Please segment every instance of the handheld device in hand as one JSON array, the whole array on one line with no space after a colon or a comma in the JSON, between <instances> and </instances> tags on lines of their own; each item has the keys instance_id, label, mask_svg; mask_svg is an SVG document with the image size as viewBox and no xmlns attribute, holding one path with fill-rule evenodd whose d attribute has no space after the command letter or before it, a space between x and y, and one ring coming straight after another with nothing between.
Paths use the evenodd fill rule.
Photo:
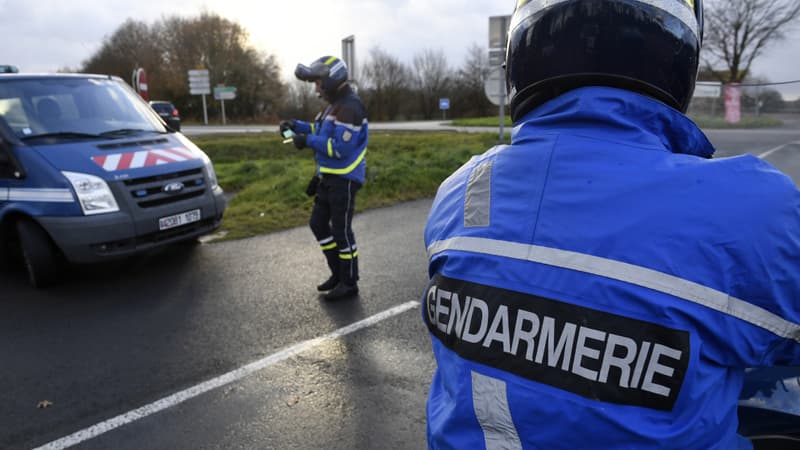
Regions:
<instances>
[{"instance_id":1,"label":"handheld device in hand","mask_svg":"<svg viewBox=\"0 0 800 450\"><path fill-rule=\"evenodd\" d=\"M284 138L283 143L283 144L287 144L293 142L293 138L296 134L290 129L286 129L281 132L281 133Z\"/></svg>"}]
</instances>

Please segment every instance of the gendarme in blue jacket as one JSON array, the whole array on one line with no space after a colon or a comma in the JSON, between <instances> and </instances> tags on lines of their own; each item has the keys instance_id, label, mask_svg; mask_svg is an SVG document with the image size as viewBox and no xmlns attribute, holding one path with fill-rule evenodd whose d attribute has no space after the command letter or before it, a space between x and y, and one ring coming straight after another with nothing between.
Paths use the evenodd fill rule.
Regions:
<instances>
[{"instance_id":1,"label":"gendarme in blue jacket","mask_svg":"<svg viewBox=\"0 0 800 450\"><path fill-rule=\"evenodd\" d=\"M737 436L737 401L746 367L800 364L800 194L790 179L753 155L710 160L714 147L687 117L647 97L613 88L591 87L573 90L531 111L514 129L511 146L497 146L467 163L440 185L425 231L431 281L423 300L423 317L430 331L438 366L432 382L427 409L430 448L546 449L627 448L719 449L748 448L751 444Z\"/></svg>"},{"instance_id":2,"label":"gendarme in blue jacket","mask_svg":"<svg viewBox=\"0 0 800 450\"><path fill-rule=\"evenodd\" d=\"M366 163L365 159L368 140L368 124L365 111L362 103L349 85L345 85L336 92L336 97L332 99L329 106L311 123L297 120L295 124L295 133L308 135L306 145L314 150L317 163L317 173L323 175L337 175L356 182L363 186L365 179Z\"/></svg>"}]
</instances>

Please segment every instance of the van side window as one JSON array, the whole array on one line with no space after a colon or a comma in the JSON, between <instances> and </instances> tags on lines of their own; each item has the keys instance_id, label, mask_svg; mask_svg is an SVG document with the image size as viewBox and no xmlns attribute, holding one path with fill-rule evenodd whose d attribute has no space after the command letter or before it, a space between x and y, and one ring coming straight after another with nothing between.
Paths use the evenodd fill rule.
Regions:
<instances>
[{"instance_id":1,"label":"van side window","mask_svg":"<svg viewBox=\"0 0 800 450\"><path fill-rule=\"evenodd\" d=\"M0 116L4 117L7 123L18 136L23 136L32 133L29 119L25 111L19 98L11 97L9 98L0 98Z\"/></svg>"}]
</instances>

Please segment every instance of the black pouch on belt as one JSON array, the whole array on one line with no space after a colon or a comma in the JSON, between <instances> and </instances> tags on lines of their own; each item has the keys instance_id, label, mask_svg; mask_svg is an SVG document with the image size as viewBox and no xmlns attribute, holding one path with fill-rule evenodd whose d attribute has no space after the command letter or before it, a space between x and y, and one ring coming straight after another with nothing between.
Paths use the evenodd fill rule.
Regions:
<instances>
[{"instance_id":1,"label":"black pouch on belt","mask_svg":"<svg viewBox=\"0 0 800 450\"><path fill-rule=\"evenodd\" d=\"M320 177L315 175L316 176L312 177L306 189L306 194L309 196L313 196L316 194L318 186L320 181Z\"/></svg>"}]
</instances>

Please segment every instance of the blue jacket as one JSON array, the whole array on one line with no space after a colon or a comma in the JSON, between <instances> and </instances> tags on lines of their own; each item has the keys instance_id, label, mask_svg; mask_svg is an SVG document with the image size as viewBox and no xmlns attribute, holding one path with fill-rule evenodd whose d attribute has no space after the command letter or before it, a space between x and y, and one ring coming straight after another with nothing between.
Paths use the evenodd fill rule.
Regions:
<instances>
[{"instance_id":1,"label":"blue jacket","mask_svg":"<svg viewBox=\"0 0 800 450\"><path fill-rule=\"evenodd\" d=\"M710 160L714 147L687 117L645 96L611 88L592 87L573 90L533 110L514 127L511 145L496 147L472 159L441 184L424 230L431 280L423 300L423 317L430 331L438 366L431 385L427 410L429 447L439 449L544 449L631 448L718 449L747 448L751 445L737 434L737 401L746 367L800 364L800 194L790 178L752 155Z\"/></svg>"},{"instance_id":2,"label":"blue jacket","mask_svg":"<svg viewBox=\"0 0 800 450\"><path fill-rule=\"evenodd\" d=\"M365 180L367 142L368 144L368 123L364 106L358 96L347 85L338 91L335 99L318 115L313 123L295 121L295 132L308 135L306 145L314 150L317 163L317 173L341 176L363 185Z\"/></svg>"}]
</instances>

